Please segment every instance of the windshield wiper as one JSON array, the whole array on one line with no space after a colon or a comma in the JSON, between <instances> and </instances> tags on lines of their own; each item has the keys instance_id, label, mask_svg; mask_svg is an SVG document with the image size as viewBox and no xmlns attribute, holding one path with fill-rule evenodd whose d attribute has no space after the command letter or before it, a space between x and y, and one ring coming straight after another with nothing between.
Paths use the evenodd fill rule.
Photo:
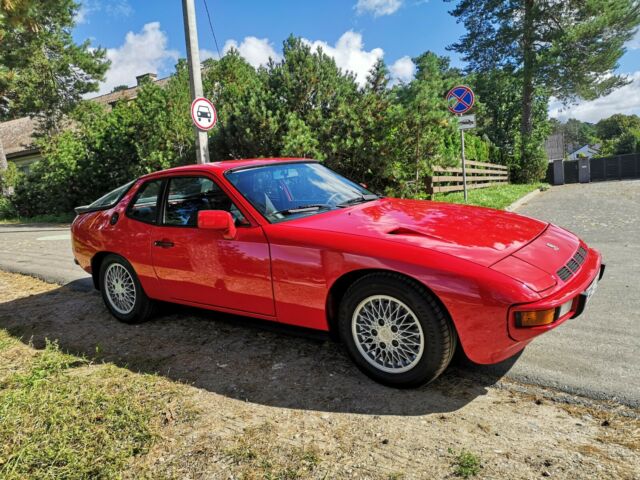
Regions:
<instances>
[{"instance_id":1,"label":"windshield wiper","mask_svg":"<svg viewBox=\"0 0 640 480\"><path fill-rule=\"evenodd\" d=\"M269 215L286 214L293 214L311 212L316 211L322 209L331 209L330 205L322 204L310 204L308 205L304 205L293 208L281 210L272 213Z\"/></svg>"},{"instance_id":2,"label":"windshield wiper","mask_svg":"<svg viewBox=\"0 0 640 480\"><path fill-rule=\"evenodd\" d=\"M336 207L343 208L348 206L366 202L376 200L381 197L374 194L363 194L340 203L336 205Z\"/></svg>"}]
</instances>

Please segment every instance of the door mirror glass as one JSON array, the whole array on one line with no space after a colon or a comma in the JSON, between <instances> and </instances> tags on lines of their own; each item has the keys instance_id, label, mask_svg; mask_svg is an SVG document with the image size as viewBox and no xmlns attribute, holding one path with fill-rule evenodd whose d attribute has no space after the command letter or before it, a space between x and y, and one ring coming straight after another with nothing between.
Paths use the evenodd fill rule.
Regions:
<instances>
[{"instance_id":1,"label":"door mirror glass","mask_svg":"<svg viewBox=\"0 0 640 480\"><path fill-rule=\"evenodd\" d=\"M236 235L236 226L233 218L229 212L221 210L202 210L198 212L198 228L218 231L222 232L224 239L234 239Z\"/></svg>"}]
</instances>

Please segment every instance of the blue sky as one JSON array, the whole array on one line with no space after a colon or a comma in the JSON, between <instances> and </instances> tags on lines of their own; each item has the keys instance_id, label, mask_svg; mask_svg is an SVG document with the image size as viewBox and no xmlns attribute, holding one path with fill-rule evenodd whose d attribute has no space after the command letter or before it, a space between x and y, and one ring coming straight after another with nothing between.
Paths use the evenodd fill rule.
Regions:
<instances>
[{"instance_id":1,"label":"blue sky","mask_svg":"<svg viewBox=\"0 0 640 480\"><path fill-rule=\"evenodd\" d=\"M447 46L458 39L465 31L448 13L454 4L438 0L325 0L321 2L284 0L207 0L219 46L222 53L233 45L254 65L264 64L270 56L278 58L283 40L291 34L305 38L315 46L322 46L336 61L341 68L353 71L362 82L370 66L380 57L390 66L394 81L408 81L413 73L411 58L427 50L451 57L453 65L464 66L457 55L446 50ZM151 71L163 76L171 73L177 58L185 55L181 0L83 0L74 34L77 40L90 39L93 45L107 48L113 65L100 92L108 92L118 84L134 84L136 75ZM627 74L635 81L607 98L583 103L561 112L553 101L550 108L552 114L562 117L573 116L586 120L595 121L612 113L640 113L640 38L638 35L621 61L619 72ZM199 38L203 56L216 56L216 49L207 19L203 0L195 0L198 18Z\"/></svg>"}]
</instances>

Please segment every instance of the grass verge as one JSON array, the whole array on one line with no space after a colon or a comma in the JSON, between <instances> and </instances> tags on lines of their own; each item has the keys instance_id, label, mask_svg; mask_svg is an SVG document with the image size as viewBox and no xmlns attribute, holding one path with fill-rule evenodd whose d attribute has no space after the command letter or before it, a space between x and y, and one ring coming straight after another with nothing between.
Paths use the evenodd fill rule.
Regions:
<instances>
[{"instance_id":1,"label":"grass verge","mask_svg":"<svg viewBox=\"0 0 640 480\"><path fill-rule=\"evenodd\" d=\"M174 387L155 376L135 374L112 365L89 365L87 360L63 353L55 343L48 343L43 351L34 351L11 338L6 331L0 330L0 363L11 365L11 371L0 377L0 478L6 479L41 478L91 479L119 477L133 458L146 453L158 435L163 404L174 394Z\"/></svg>"},{"instance_id":2,"label":"grass verge","mask_svg":"<svg viewBox=\"0 0 640 480\"><path fill-rule=\"evenodd\" d=\"M537 189L546 190L550 186L545 183L538 183L534 184L508 184L478 189L468 190L468 204L473 205L498 209L503 209L525 195ZM464 203L464 196L462 191L442 194L435 194L432 200L441 202L454 203Z\"/></svg>"}]
</instances>

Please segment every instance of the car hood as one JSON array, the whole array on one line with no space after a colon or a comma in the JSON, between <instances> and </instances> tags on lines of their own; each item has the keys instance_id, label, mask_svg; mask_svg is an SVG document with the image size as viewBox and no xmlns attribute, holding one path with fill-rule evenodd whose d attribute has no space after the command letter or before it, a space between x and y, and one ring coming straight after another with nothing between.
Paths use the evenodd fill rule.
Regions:
<instances>
[{"instance_id":1,"label":"car hood","mask_svg":"<svg viewBox=\"0 0 640 480\"><path fill-rule=\"evenodd\" d=\"M383 239L397 243L411 244L435 250L469 260L481 265L489 266L510 255L529 243L538 236L547 228L548 224L540 221L509 212L478 207L428 201L385 198L344 209L336 210L291 221L287 224L309 229L344 232L355 235Z\"/></svg>"}]
</instances>

